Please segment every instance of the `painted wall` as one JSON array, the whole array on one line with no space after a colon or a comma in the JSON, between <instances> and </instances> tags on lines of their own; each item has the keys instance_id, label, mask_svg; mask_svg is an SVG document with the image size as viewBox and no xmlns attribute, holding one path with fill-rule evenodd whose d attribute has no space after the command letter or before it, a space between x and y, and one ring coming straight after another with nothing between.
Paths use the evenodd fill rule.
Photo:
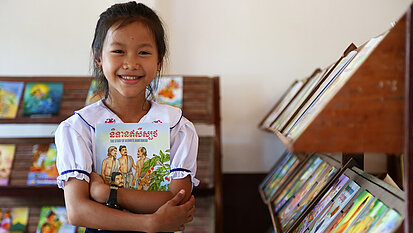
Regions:
<instances>
[{"instance_id":1,"label":"painted wall","mask_svg":"<svg viewBox=\"0 0 413 233\"><path fill-rule=\"evenodd\" d=\"M223 168L225 173L244 173L267 172L285 148L274 135L258 130L257 125L276 102L293 80L304 78L309 75L318 67L324 67L334 62L351 42L359 45L389 29L392 23L400 18L412 1L408 0L369 0L359 1L355 0L341 1L336 0L288 1L260 0L211 0L207 1L195 0L150 0L142 1L157 11L164 20L169 37L170 51L166 73L190 75L217 75L221 77L221 94L223 141ZM27 0L0 0L0 28L2 29L0 39L0 76L26 76L41 75L66 76L89 75L90 47L96 22L100 13L116 1L103 0L76 0L66 1L44 0L33 1Z\"/></svg>"}]
</instances>

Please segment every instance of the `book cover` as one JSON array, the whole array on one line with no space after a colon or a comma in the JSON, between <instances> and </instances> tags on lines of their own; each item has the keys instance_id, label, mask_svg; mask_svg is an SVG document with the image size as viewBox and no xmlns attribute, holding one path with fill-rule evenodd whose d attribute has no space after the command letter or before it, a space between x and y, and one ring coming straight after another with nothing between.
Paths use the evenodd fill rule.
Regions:
<instances>
[{"instance_id":1,"label":"book cover","mask_svg":"<svg viewBox=\"0 0 413 233\"><path fill-rule=\"evenodd\" d=\"M36 233L50 232L59 233L75 233L76 231L76 227L72 225L69 224L67 216L66 208L62 206L44 206L41 210L38 225L36 231Z\"/></svg>"},{"instance_id":2,"label":"book cover","mask_svg":"<svg viewBox=\"0 0 413 233\"><path fill-rule=\"evenodd\" d=\"M85 105L89 105L98 101L103 98L104 98L105 94L103 92L99 92L97 89L97 87L96 80L92 80L88 92L86 100Z\"/></svg>"},{"instance_id":3,"label":"book cover","mask_svg":"<svg viewBox=\"0 0 413 233\"><path fill-rule=\"evenodd\" d=\"M367 190L363 190L354 200L351 206L342 214L340 218L338 218L328 232L331 233L342 233L346 231L352 224L356 219L361 212L368 206L373 199L373 197Z\"/></svg>"},{"instance_id":4,"label":"book cover","mask_svg":"<svg viewBox=\"0 0 413 233\"><path fill-rule=\"evenodd\" d=\"M294 208L281 224L282 224L284 229L289 229L300 216L313 199L314 199L325 186L327 182L331 180L338 170L334 167L331 166L326 173L326 175L322 175L309 189L305 195L306 196L302 197Z\"/></svg>"},{"instance_id":5,"label":"book cover","mask_svg":"<svg viewBox=\"0 0 413 233\"><path fill-rule=\"evenodd\" d=\"M96 127L96 157L97 171L102 177L107 184L114 182L116 177L122 180L122 184L117 186L127 188L131 188L139 190L154 190L165 191L169 189L170 179L170 133L169 124L165 123L121 123L117 124L98 124Z\"/></svg>"},{"instance_id":6,"label":"book cover","mask_svg":"<svg viewBox=\"0 0 413 233\"><path fill-rule=\"evenodd\" d=\"M290 102L293 98L299 91L304 84L304 80L296 80L287 90L276 105L271 111L270 113L265 119L262 124L262 127L267 128L271 127L270 126L273 122Z\"/></svg>"},{"instance_id":7,"label":"book cover","mask_svg":"<svg viewBox=\"0 0 413 233\"><path fill-rule=\"evenodd\" d=\"M313 208L310 212L304 219L296 230L295 233L302 233L306 231L313 222L313 221L317 219L318 217L329 203L331 203L331 201L336 195L338 193L344 188L349 179L346 175L342 174L339 178L330 189L326 192L322 198Z\"/></svg>"},{"instance_id":8,"label":"book cover","mask_svg":"<svg viewBox=\"0 0 413 233\"><path fill-rule=\"evenodd\" d=\"M181 76L164 76L159 79L159 85L156 91L155 92L155 102L163 104L167 104L180 108L182 108L183 92L183 77Z\"/></svg>"},{"instance_id":9,"label":"book cover","mask_svg":"<svg viewBox=\"0 0 413 233\"><path fill-rule=\"evenodd\" d=\"M59 115L60 106L63 90L63 83L56 83L48 82L40 83L36 82L32 82L26 84L24 95L23 110L23 115L27 116L34 115Z\"/></svg>"},{"instance_id":10,"label":"book cover","mask_svg":"<svg viewBox=\"0 0 413 233\"><path fill-rule=\"evenodd\" d=\"M56 180L58 173L56 166L56 156L57 152L55 143L51 143L49 144L37 144L33 146L33 154L31 166L28 175L27 185L56 185Z\"/></svg>"},{"instance_id":11,"label":"book cover","mask_svg":"<svg viewBox=\"0 0 413 233\"><path fill-rule=\"evenodd\" d=\"M282 181L286 176L286 174L293 170L295 166L294 165L299 163L298 157L292 153L290 151L282 160L278 166L274 168L269 177L262 186L263 191L265 196L268 200L278 189L283 182Z\"/></svg>"},{"instance_id":12,"label":"book cover","mask_svg":"<svg viewBox=\"0 0 413 233\"><path fill-rule=\"evenodd\" d=\"M26 232L28 222L29 212L29 208L27 207L14 207L10 208L0 208L0 232L17 233L22 233Z\"/></svg>"},{"instance_id":13,"label":"book cover","mask_svg":"<svg viewBox=\"0 0 413 233\"><path fill-rule=\"evenodd\" d=\"M330 224L338 215L347 204L350 201L360 188L360 186L353 181L350 181L342 191L342 192L335 197L333 201L330 202L325 208L324 213L320 215L320 216L312 227L309 228L309 232L313 233L318 232L324 232L326 229Z\"/></svg>"},{"instance_id":14,"label":"book cover","mask_svg":"<svg viewBox=\"0 0 413 233\"><path fill-rule=\"evenodd\" d=\"M291 199L296 192L303 184L303 183L307 181L311 175L312 175L322 162L322 159L318 157L314 156L312 156L312 157L308 162L305 168L303 168L301 172L295 177L294 178L278 197L274 202L275 210L278 213Z\"/></svg>"},{"instance_id":15,"label":"book cover","mask_svg":"<svg viewBox=\"0 0 413 233\"><path fill-rule=\"evenodd\" d=\"M16 117L21 97L23 91L24 83L22 82L14 82L0 81L0 118L5 118L12 119Z\"/></svg>"},{"instance_id":16,"label":"book cover","mask_svg":"<svg viewBox=\"0 0 413 233\"><path fill-rule=\"evenodd\" d=\"M377 199L375 199L369 206L365 211L364 213L360 214L360 216L356 221L349 229L346 233L364 233L368 232L368 231L372 225L374 225L385 212L387 209L386 205L384 203Z\"/></svg>"},{"instance_id":17,"label":"book cover","mask_svg":"<svg viewBox=\"0 0 413 233\"><path fill-rule=\"evenodd\" d=\"M9 178L15 153L15 148L17 147L13 144L0 144L0 186L4 186L8 185L9 181Z\"/></svg>"},{"instance_id":18,"label":"book cover","mask_svg":"<svg viewBox=\"0 0 413 233\"><path fill-rule=\"evenodd\" d=\"M403 221L403 217L396 211L392 209L388 209L380 219L370 228L368 232L373 232L390 233L395 232L402 222Z\"/></svg>"}]
</instances>

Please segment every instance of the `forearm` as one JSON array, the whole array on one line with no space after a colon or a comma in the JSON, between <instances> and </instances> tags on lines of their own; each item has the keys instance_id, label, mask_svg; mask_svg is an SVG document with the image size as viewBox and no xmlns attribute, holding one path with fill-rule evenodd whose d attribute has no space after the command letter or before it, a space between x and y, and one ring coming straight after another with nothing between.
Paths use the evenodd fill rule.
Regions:
<instances>
[{"instance_id":1,"label":"forearm","mask_svg":"<svg viewBox=\"0 0 413 233\"><path fill-rule=\"evenodd\" d=\"M72 225L83 226L99 229L125 231L150 231L150 226L152 226L152 216L150 215L140 214L140 215L109 208L101 204L89 199L89 184L83 181L72 179L65 183L65 200L69 221Z\"/></svg>"}]
</instances>

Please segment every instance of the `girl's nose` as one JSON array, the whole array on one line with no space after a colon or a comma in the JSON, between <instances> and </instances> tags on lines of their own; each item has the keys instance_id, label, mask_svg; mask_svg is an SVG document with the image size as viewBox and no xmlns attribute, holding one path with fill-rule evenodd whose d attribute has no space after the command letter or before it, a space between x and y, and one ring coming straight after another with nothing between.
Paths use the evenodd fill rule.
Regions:
<instances>
[{"instance_id":1,"label":"girl's nose","mask_svg":"<svg viewBox=\"0 0 413 233\"><path fill-rule=\"evenodd\" d=\"M138 59L131 57L127 58L124 61L122 68L126 70L136 70L140 68L140 63L139 65Z\"/></svg>"}]
</instances>

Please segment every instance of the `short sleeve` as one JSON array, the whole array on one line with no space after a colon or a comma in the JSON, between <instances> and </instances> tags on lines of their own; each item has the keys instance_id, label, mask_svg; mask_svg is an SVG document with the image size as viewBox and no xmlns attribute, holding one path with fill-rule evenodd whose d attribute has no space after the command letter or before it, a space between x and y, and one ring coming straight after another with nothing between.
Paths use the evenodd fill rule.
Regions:
<instances>
[{"instance_id":1,"label":"short sleeve","mask_svg":"<svg viewBox=\"0 0 413 233\"><path fill-rule=\"evenodd\" d=\"M87 134L91 134L86 127L83 132L78 130L72 125L66 122L62 122L57 129L55 135L55 141L57 152L56 164L59 174L57 178L57 183L59 188L64 188L64 182L69 180L69 178L75 178L89 182L90 174L92 171L93 158L92 143L90 139L88 140Z\"/></svg>"},{"instance_id":2,"label":"short sleeve","mask_svg":"<svg viewBox=\"0 0 413 233\"><path fill-rule=\"evenodd\" d=\"M171 173L170 175L172 179L180 179L190 175L193 185L198 186L199 180L195 178L197 167L198 141L198 136L192 123L186 119L187 118L182 117L179 123L171 129Z\"/></svg>"}]
</instances>

